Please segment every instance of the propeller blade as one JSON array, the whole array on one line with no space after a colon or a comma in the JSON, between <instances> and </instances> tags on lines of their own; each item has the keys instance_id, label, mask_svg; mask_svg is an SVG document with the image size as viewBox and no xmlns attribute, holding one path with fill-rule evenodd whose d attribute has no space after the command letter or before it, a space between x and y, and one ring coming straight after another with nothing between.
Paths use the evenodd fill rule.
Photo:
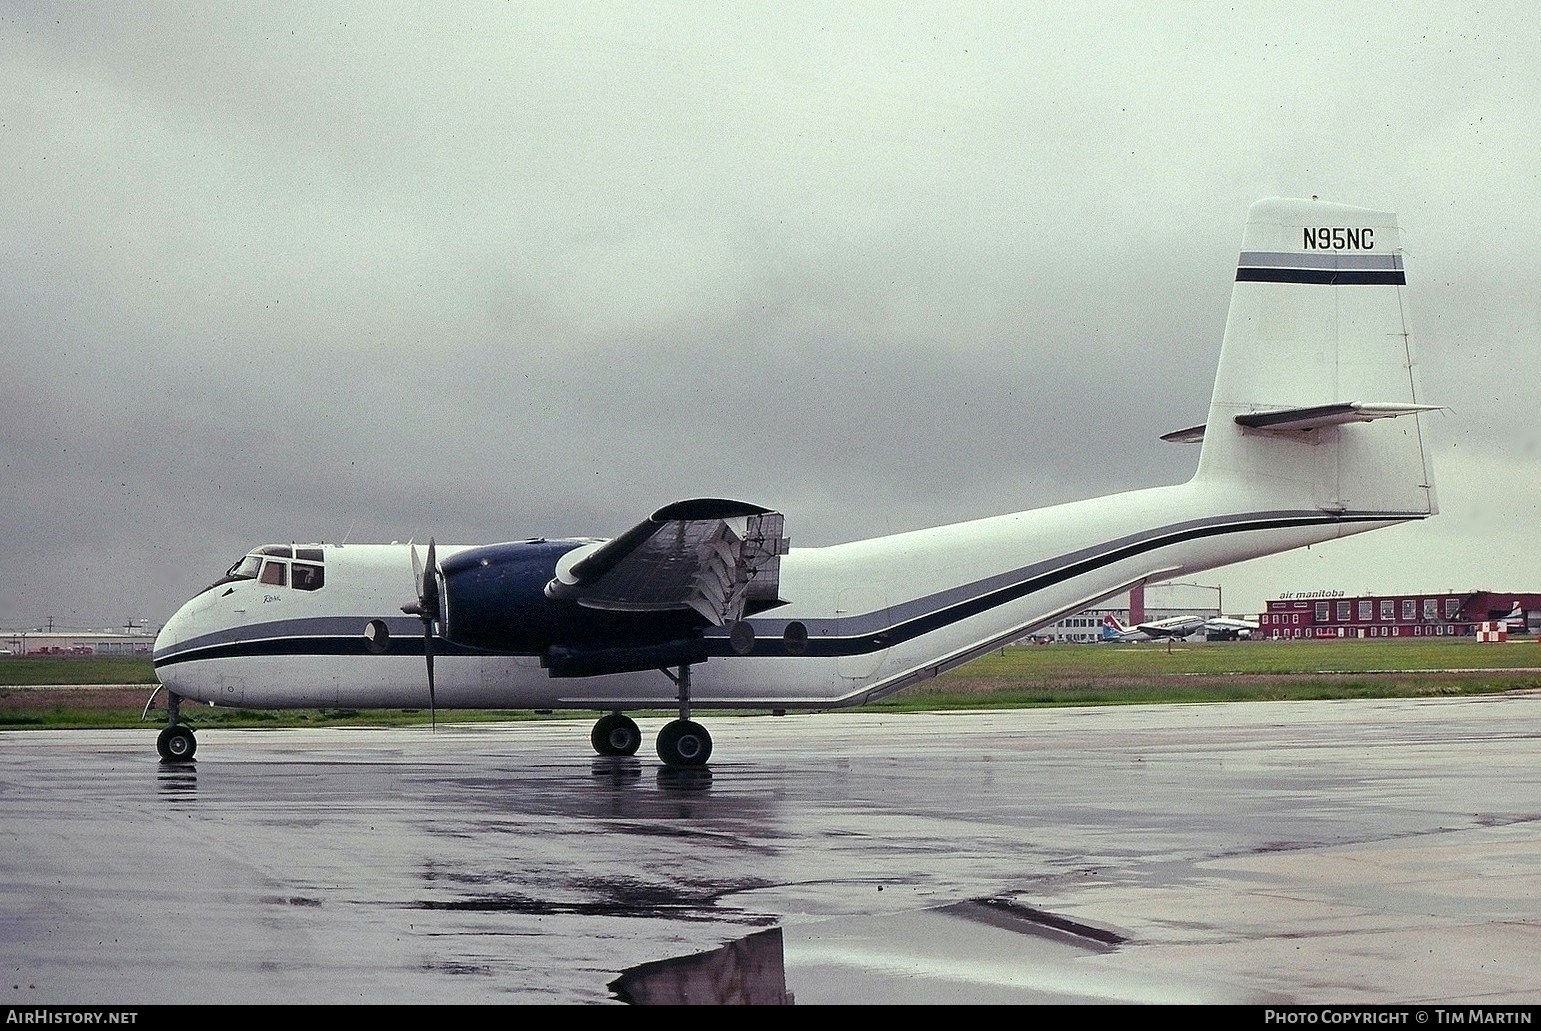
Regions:
<instances>
[{"instance_id":1,"label":"propeller blade","mask_svg":"<svg viewBox=\"0 0 1541 1031\"><path fill-rule=\"evenodd\" d=\"M436 730L436 713L433 634L431 623L425 619L424 624L425 639L424 643L430 706L431 728Z\"/></svg>"},{"instance_id":2,"label":"propeller blade","mask_svg":"<svg viewBox=\"0 0 1541 1031\"><path fill-rule=\"evenodd\" d=\"M441 619L439 590L437 574L436 551L434 539L430 538L427 552L426 569L421 577L420 596L422 606L435 622Z\"/></svg>"},{"instance_id":3,"label":"propeller blade","mask_svg":"<svg viewBox=\"0 0 1541 1031\"><path fill-rule=\"evenodd\" d=\"M427 553L427 570L419 560L415 544L410 548L417 596L416 602L401 606L402 612L417 615L422 622L424 630L424 647L430 706L431 727L436 729L436 710L434 656L434 625L441 620L440 594L437 577L436 546L434 539L430 538Z\"/></svg>"},{"instance_id":4,"label":"propeller blade","mask_svg":"<svg viewBox=\"0 0 1541 1031\"><path fill-rule=\"evenodd\" d=\"M433 628L435 623L441 619L438 587L435 539L430 537L427 553L426 568L421 579L420 602L425 632L425 654L430 705L431 729L436 729L436 701L435 697Z\"/></svg>"}]
</instances>

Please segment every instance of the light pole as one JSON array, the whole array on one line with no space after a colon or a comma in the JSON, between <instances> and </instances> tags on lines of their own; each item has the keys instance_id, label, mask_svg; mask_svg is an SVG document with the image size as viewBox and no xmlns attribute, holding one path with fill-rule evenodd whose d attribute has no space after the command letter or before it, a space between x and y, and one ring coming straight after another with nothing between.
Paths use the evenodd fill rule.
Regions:
<instances>
[{"instance_id":1,"label":"light pole","mask_svg":"<svg viewBox=\"0 0 1541 1031\"><path fill-rule=\"evenodd\" d=\"M1224 616L1223 599L1222 587L1218 585L1209 585L1192 582L1181 582L1169 581L1166 586L1187 586L1216 591L1216 603L1217 615Z\"/></svg>"}]
</instances>

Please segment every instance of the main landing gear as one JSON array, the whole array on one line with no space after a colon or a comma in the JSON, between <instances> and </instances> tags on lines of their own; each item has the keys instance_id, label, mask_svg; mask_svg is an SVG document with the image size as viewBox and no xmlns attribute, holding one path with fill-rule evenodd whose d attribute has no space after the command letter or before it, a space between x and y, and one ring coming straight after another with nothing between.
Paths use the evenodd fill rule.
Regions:
<instances>
[{"instance_id":1,"label":"main landing gear","mask_svg":"<svg viewBox=\"0 0 1541 1031\"><path fill-rule=\"evenodd\" d=\"M657 753L666 766L677 767L705 766L712 750L711 737L704 727L690 719L690 665L686 663L679 666L678 675L663 671L678 687L679 718L668 723L661 729L656 741Z\"/></svg>"},{"instance_id":2,"label":"main landing gear","mask_svg":"<svg viewBox=\"0 0 1541 1031\"><path fill-rule=\"evenodd\" d=\"M196 750L197 743L193 728L180 722L179 717L180 696L168 690L167 695L168 724L157 737L157 747L162 760L168 763L185 763L193 761ZM149 706L147 702L146 712Z\"/></svg>"},{"instance_id":3,"label":"main landing gear","mask_svg":"<svg viewBox=\"0 0 1541 1031\"><path fill-rule=\"evenodd\" d=\"M676 673L662 670L678 687L679 718L671 721L662 728L656 740L656 747L659 758L667 767L697 767L706 765L712 750L712 740L706 729L689 718L690 664L682 664ZM592 729L591 742L597 754L604 756L629 756L635 754L641 743L641 731L630 717L614 711L600 718Z\"/></svg>"},{"instance_id":4,"label":"main landing gear","mask_svg":"<svg viewBox=\"0 0 1541 1031\"><path fill-rule=\"evenodd\" d=\"M600 718L596 723L591 733L591 742L597 754L604 756L630 756L635 754L641 743L641 732L634 720L619 712L614 712Z\"/></svg>"}]
</instances>

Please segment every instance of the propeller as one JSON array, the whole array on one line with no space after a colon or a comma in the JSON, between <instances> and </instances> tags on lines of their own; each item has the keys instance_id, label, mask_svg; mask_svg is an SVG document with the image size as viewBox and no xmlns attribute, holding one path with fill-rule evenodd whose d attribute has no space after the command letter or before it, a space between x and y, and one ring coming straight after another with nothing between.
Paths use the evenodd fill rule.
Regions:
<instances>
[{"instance_id":1,"label":"propeller","mask_svg":"<svg viewBox=\"0 0 1541 1031\"><path fill-rule=\"evenodd\" d=\"M400 607L404 613L418 615L424 627L424 644L430 705L431 728L436 729L436 711L434 665L434 625L441 620L441 608L437 574L435 540L430 538L427 551L427 570L420 564L415 546L411 548L414 575L417 591L417 601Z\"/></svg>"}]
</instances>

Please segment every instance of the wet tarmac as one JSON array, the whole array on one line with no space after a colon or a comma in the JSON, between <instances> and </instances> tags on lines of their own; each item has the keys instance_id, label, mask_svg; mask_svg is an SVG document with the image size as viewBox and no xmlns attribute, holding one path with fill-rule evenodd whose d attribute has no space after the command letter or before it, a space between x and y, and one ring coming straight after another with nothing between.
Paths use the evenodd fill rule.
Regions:
<instances>
[{"instance_id":1,"label":"wet tarmac","mask_svg":"<svg viewBox=\"0 0 1541 1031\"><path fill-rule=\"evenodd\" d=\"M1541 993L1541 695L1471 699L1250 703L911 715L857 712L776 717L704 717L716 740L710 769L671 772L651 756L600 760L588 751L589 721L560 720L398 730L202 731L194 765L163 765L154 753L155 730L0 733L0 937L6 1004L465 1003L623 1004L640 975L749 942L781 950L758 970L783 978L790 1001L809 1003L1537 1004ZM648 742L664 721L640 719Z\"/></svg>"}]
</instances>

